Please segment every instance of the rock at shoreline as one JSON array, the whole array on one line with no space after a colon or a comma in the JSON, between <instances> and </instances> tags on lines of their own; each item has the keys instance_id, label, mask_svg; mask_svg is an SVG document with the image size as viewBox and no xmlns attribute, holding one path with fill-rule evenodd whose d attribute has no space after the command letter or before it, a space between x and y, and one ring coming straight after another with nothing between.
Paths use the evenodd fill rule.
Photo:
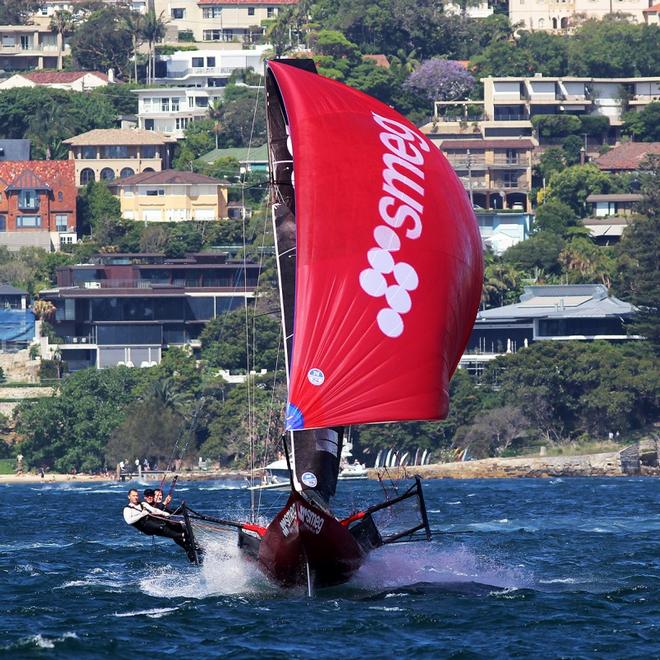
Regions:
<instances>
[{"instance_id":1,"label":"rock at shoreline","mask_svg":"<svg viewBox=\"0 0 660 660\"><path fill-rule=\"evenodd\" d=\"M658 444L655 439L634 445L621 451L577 456L539 456L516 458L492 458L472 461L381 469L370 469L370 478L409 478L416 475L426 478L447 478L460 479L499 478L593 476L659 475L658 458Z\"/></svg>"}]
</instances>

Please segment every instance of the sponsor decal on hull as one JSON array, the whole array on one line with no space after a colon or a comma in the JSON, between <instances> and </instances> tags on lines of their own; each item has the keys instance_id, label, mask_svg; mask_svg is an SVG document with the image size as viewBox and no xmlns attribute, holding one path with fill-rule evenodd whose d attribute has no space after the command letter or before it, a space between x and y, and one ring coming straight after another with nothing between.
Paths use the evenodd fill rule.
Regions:
<instances>
[{"instance_id":1,"label":"sponsor decal on hull","mask_svg":"<svg viewBox=\"0 0 660 660\"><path fill-rule=\"evenodd\" d=\"M295 502L288 509L280 521L280 526L284 537L288 537L291 533L300 529L304 529L318 535L323 527L324 521L322 517L299 502Z\"/></svg>"}]
</instances>

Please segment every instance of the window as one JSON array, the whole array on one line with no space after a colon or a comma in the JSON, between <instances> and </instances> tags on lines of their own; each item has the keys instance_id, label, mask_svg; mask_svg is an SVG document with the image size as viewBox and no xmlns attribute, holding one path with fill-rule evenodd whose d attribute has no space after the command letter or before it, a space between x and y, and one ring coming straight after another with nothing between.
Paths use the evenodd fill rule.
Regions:
<instances>
[{"instance_id":1,"label":"window","mask_svg":"<svg viewBox=\"0 0 660 660\"><path fill-rule=\"evenodd\" d=\"M63 201L63 192L61 191L60 190L57 194L57 200L59 201Z\"/></svg>"},{"instance_id":2,"label":"window","mask_svg":"<svg viewBox=\"0 0 660 660\"><path fill-rule=\"evenodd\" d=\"M147 189L145 193L147 197L148 196L164 196L164 189Z\"/></svg>"},{"instance_id":3,"label":"window","mask_svg":"<svg viewBox=\"0 0 660 660\"><path fill-rule=\"evenodd\" d=\"M17 229L24 228L37 228L41 227L41 216L17 216L16 221L16 225Z\"/></svg>"},{"instance_id":4,"label":"window","mask_svg":"<svg viewBox=\"0 0 660 660\"><path fill-rule=\"evenodd\" d=\"M220 18L222 11L222 7L203 7L203 18Z\"/></svg>"},{"instance_id":5,"label":"window","mask_svg":"<svg viewBox=\"0 0 660 660\"><path fill-rule=\"evenodd\" d=\"M185 9L183 8L172 8L171 11L171 18L177 20L183 19L185 16Z\"/></svg>"},{"instance_id":6,"label":"window","mask_svg":"<svg viewBox=\"0 0 660 660\"><path fill-rule=\"evenodd\" d=\"M24 189L19 191L19 208L27 210L39 210L39 199L38 194L36 190Z\"/></svg>"},{"instance_id":7,"label":"window","mask_svg":"<svg viewBox=\"0 0 660 660\"><path fill-rule=\"evenodd\" d=\"M182 130L186 129L189 123L189 118L175 118L175 126L177 130Z\"/></svg>"},{"instance_id":8,"label":"window","mask_svg":"<svg viewBox=\"0 0 660 660\"><path fill-rule=\"evenodd\" d=\"M215 67L216 65L216 58L214 57L207 57L206 61L207 67Z\"/></svg>"},{"instance_id":9,"label":"window","mask_svg":"<svg viewBox=\"0 0 660 660\"><path fill-rule=\"evenodd\" d=\"M273 7L267 7L267 17L269 18L273 18L275 15L275 8Z\"/></svg>"},{"instance_id":10,"label":"window","mask_svg":"<svg viewBox=\"0 0 660 660\"><path fill-rule=\"evenodd\" d=\"M165 97L161 99L161 111L164 112L169 112L170 108L170 99L166 97Z\"/></svg>"},{"instance_id":11,"label":"window","mask_svg":"<svg viewBox=\"0 0 660 660\"><path fill-rule=\"evenodd\" d=\"M171 111L174 112L178 112L179 110L179 104L180 100L179 97L173 97L171 100Z\"/></svg>"},{"instance_id":12,"label":"window","mask_svg":"<svg viewBox=\"0 0 660 660\"><path fill-rule=\"evenodd\" d=\"M73 243L73 237L71 236L61 236L60 239L60 246L62 246Z\"/></svg>"},{"instance_id":13,"label":"window","mask_svg":"<svg viewBox=\"0 0 660 660\"><path fill-rule=\"evenodd\" d=\"M121 169L120 174L120 178L127 178L134 175L134 171L132 168L126 167Z\"/></svg>"},{"instance_id":14,"label":"window","mask_svg":"<svg viewBox=\"0 0 660 660\"><path fill-rule=\"evenodd\" d=\"M114 179L115 177L115 173L113 169L109 168L103 168L101 171L100 176L101 180L110 181Z\"/></svg>"},{"instance_id":15,"label":"window","mask_svg":"<svg viewBox=\"0 0 660 660\"><path fill-rule=\"evenodd\" d=\"M196 68L203 67L204 65L204 58L202 57L193 57L192 60L192 67Z\"/></svg>"},{"instance_id":16,"label":"window","mask_svg":"<svg viewBox=\"0 0 660 660\"><path fill-rule=\"evenodd\" d=\"M102 158L107 159L120 159L129 157L129 153L128 146L122 145L108 145L103 147L102 152Z\"/></svg>"},{"instance_id":17,"label":"window","mask_svg":"<svg viewBox=\"0 0 660 660\"><path fill-rule=\"evenodd\" d=\"M157 158L156 149L156 145L143 145L141 148L141 158Z\"/></svg>"},{"instance_id":18,"label":"window","mask_svg":"<svg viewBox=\"0 0 660 660\"><path fill-rule=\"evenodd\" d=\"M80 176L80 181L81 185L86 185L91 182L95 181L95 175L94 171L90 168L86 168L81 171Z\"/></svg>"},{"instance_id":19,"label":"window","mask_svg":"<svg viewBox=\"0 0 660 660\"><path fill-rule=\"evenodd\" d=\"M253 7L248 7L247 10L248 16L254 16L255 14L255 8Z\"/></svg>"},{"instance_id":20,"label":"window","mask_svg":"<svg viewBox=\"0 0 660 660\"><path fill-rule=\"evenodd\" d=\"M64 232L68 231L68 214L58 214L55 216L56 224L56 230L59 232Z\"/></svg>"},{"instance_id":21,"label":"window","mask_svg":"<svg viewBox=\"0 0 660 660\"><path fill-rule=\"evenodd\" d=\"M3 214L1 214L0 217L0 232L2 232L6 231L6 216Z\"/></svg>"},{"instance_id":22,"label":"window","mask_svg":"<svg viewBox=\"0 0 660 660\"><path fill-rule=\"evenodd\" d=\"M83 146L81 152L81 159L97 159L97 150L96 146Z\"/></svg>"},{"instance_id":23,"label":"window","mask_svg":"<svg viewBox=\"0 0 660 660\"><path fill-rule=\"evenodd\" d=\"M195 106L198 107L208 107L209 101L208 97L195 97Z\"/></svg>"},{"instance_id":24,"label":"window","mask_svg":"<svg viewBox=\"0 0 660 660\"><path fill-rule=\"evenodd\" d=\"M222 30L203 30L203 41L220 41L222 37Z\"/></svg>"},{"instance_id":25,"label":"window","mask_svg":"<svg viewBox=\"0 0 660 660\"><path fill-rule=\"evenodd\" d=\"M148 130L153 131L154 129L154 119L145 119L144 122L144 126L145 130Z\"/></svg>"}]
</instances>

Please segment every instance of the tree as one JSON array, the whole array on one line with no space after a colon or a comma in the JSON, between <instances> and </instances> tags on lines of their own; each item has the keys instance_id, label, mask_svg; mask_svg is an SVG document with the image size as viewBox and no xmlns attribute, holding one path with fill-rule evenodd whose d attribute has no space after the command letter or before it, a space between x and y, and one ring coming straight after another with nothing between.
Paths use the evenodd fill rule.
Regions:
<instances>
[{"instance_id":1,"label":"tree","mask_svg":"<svg viewBox=\"0 0 660 660\"><path fill-rule=\"evenodd\" d=\"M211 366L229 370L258 370L265 369L272 370L283 366L281 353L279 320L273 315L254 315L250 312L247 317L244 308L219 315L206 325L200 336L202 347L202 358Z\"/></svg>"},{"instance_id":2,"label":"tree","mask_svg":"<svg viewBox=\"0 0 660 660\"><path fill-rule=\"evenodd\" d=\"M517 302L518 298L522 291L522 286L524 273L511 264L499 261L491 261L491 264L487 261L484 272L484 282L481 300L482 304L485 308L498 307Z\"/></svg>"},{"instance_id":3,"label":"tree","mask_svg":"<svg viewBox=\"0 0 660 660\"><path fill-rule=\"evenodd\" d=\"M147 76L147 84L151 84L155 76L155 44L162 40L165 35L166 29L165 23L163 19L164 11L157 15L153 9L150 9L143 18L140 30L142 36L147 43L148 47Z\"/></svg>"},{"instance_id":4,"label":"tree","mask_svg":"<svg viewBox=\"0 0 660 660\"><path fill-rule=\"evenodd\" d=\"M613 15L605 16L602 20L591 19L584 22L574 33L568 44L568 71L569 75L600 77L652 76L657 70L657 53L660 46L660 28L656 25L652 26L631 24L624 15Z\"/></svg>"},{"instance_id":5,"label":"tree","mask_svg":"<svg viewBox=\"0 0 660 660\"><path fill-rule=\"evenodd\" d=\"M173 162L174 168L180 170L192 170L194 162L202 155L211 151L214 147L214 141L211 136L213 128L213 122L207 119L203 119L190 123L184 132L184 139L179 142L177 154Z\"/></svg>"},{"instance_id":6,"label":"tree","mask_svg":"<svg viewBox=\"0 0 660 660\"><path fill-rule=\"evenodd\" d=\"M595 245L591 239L583 236L577 236L567 243L559 256L559 261L564 268L569 283L584 284L599 282L610 288L611 280L615 267L614 259L610 255L611 250Z\"/></svg>"},{"instance_id":7,"label":"tree","mask_svg":"<svg viewBox=\"0 0 660 660\"><path fill-rule=\"evenodd\" d=\"M77 214L79 226L82 233L91 233L99 241L104 240L95 235L100 230L102 225L107 225L108 222L119 223L121 216L119 200L112 194L104 182L90 182L86 187L80 190L77 202Z\"/></svg>"},{"instance_id":8,"label":"tree","mask_svg":"<svg viewBox=\"0 0 660 660\"><path fill-rule=\"evenodd\" d=\"M564 240L559 236L550 232L540 232L527 240L514 245L506 250L502 256L502 260L513 265L517 268L528 273L533 273L537 268L549 274L559 274L561 270L559 256L564 247Z\"/></svg>"},{"instance_id":9,"label":"tree","mask_svg":"<svg viewBox=\"0 0 660 660\"><path fill-rule=\"evenodd\" d=\"M623 115L623 133L630 136L634 141L651 142L656 142L660 141L660 102L654 102L649 104L639 112L634 111L628 112Z\"/></svg>"},{"instance_id":10,"label":"tree","mask_svg":"<svg viewBox=\"0 0 660 660\"><path fill-rule=\"evenodd\" d=\"M535 227L542 231L548 231L560 236L565 236L569 228L577 226L580 221L571 207L558 200L550 198L538 207L535 219Z\"/></svg>"},{"instance_id":11,"label":"tree","mask_svg":"<svg viewBox=\"0 0 660 660\"><path fill-rule=\"evenodd\" d=\"M519 47L512 41L496 41L487 46L481 54L472 57L471 63L475 68L480 79L489 76L527 76L535 72L535 63L530 52Z\"/></svg>"},{"instance_id":12,"label":"tree","mask_svg":"<svg viewBox=\"0 0 660 660\"><path fill-rule=\"evenodd\" d=\"M420 66L412 72L404 84L404 88L409 90L431 101L448 101L466 98L476 81L460 62L435 58L422 62Z\"/></svg>"},{"instance_id":13,"label":"tree","mask_svg":"<svg viewBox=\"0 0 660 660\"><path fill-rule=\"evenodd\" d=\"M577 165L569 167L563 171L554 173L551 177L547 196L562 202L572 208L581 218L587 214L586 198L591 194L614 192L620 185L613 176L601 171L593 164Z\"/></svg>"},{"instance_id":14,"label":"tree","mask_svg":"<svg viewBox=\"0 0 660 660\"><path fill-rule=\"evenodd\" d=\"M637 217L625 230L621 241L615 248L618 261L618 266L614 279L614 289L615 293L638 307L638 316L633 326L634 331L648 338L653 344L657 352L660 347L660 312L659 307L660 293L660 217L657 213L650 217Z\"/></svg>"},{"instance_id":15,"label":"tree","mask_svg":"<svg viewBox=\"0 0 660 660\"><path fill-rule=\"evenodd\" d=\"M566 76L568 56L568 45L569 39L563 35L557 35L542 31L536 32L523 32L519 33L517 45L519 49L528 51L535 64L535 71L547 76Z\"/></svg>"},{"instance_id":16,"label":"tree","mask_svg":"<svg viewBox=\"0 0 660 660\"><path fill-rule=\"evenodd\" d=\"M201 248L203 243L203 234L199 231L199 227L196 223L186 222L174 224L171 228L165 246L165 255L171 258L182 258L185 254L198 252Z\"/></svg>"},{"instance_id":17,"label":"tree","mask_svg":"<svg viewBox=\"0 0 660 660\"><path fill-rule=\"evenodd\" d=\"M72 469L87 471L97 471L103 468L105 447L112 433L123 420L128 406L134 402L133 391L137 383L146 377L145 370L122 368L104 370L86 369L73 374L61 384L59 393L52 397L20 403L16 411L16 428L22 439L20 447L29 464L35 466L45 465L67 473Z\"/></svg>"},{"instance_id":18,"label":"tree","mask_svg":"<svg viewBox=\"0 0 660 660\"><path fill-rule=\"evenodd\" d=\"M77 29L71 40L72 53L77 62L85 69L106 71L112 68L118 77L122 78L128 73L129 61L134 53L133 46L133 36L126 22L127 10L120 7L110 7L106 6L93 12Z\"/></svg>"},{"instance_id":19,"label":"tree","mask_svg":"<svg viewBox=\"0 0 660 660\"><path fill-rule=\"evenodd\" d=\"M68 11L56 11L51 18L50 27L52 31L56 34L58 54L57 67L58 70L62 69L63 59L62 55L64 46L64 36L71 33L74 30L76 22L74 16Z\"/></svg>"},{"instance_id":20,"label":"tree","mask_svg":"<svg viewBox=\"0 0 660 660\"><path fill-rule=\"evenodd\" d=\"M562 141L562 149L565 155L567 164L572 165L580 164L582 158L582 154L585 153L583 139L576 135L570 135Z\"/></svg>"},{"instance_id":21,"label":"tree","mask_svg":"<svg viewBox=\"0 0 660 660\"><path fill-rule=\"evenodd\" d=\"M0 5L0 25L26 25L34 12L38 10L41 4L38 0L4 0Z\"/></svg>"},{"instance_id":22,"label":"tree","mask_svg":"<svg viewBox=\"0 0 660 660\"><path fill-rule=\"evenodd\" d=\"M652 351L640 342L621 346L602 342L536 342L527 349L498 358L486 368L485 378L497 371L503 404L519 407L532 424L542 432L547 442L553 442L573 438L585 433L597 437L606 437L609 432L623 432L644 427L656 418L658 411L657 391L658 379Z\"/></svg>"},{"instance_id":23,"label":"tree","mask_svg":"<svg viewBox=\"0 0 660 660\"><path fill-rule=\"evenodd\" d=\"M581 123L578 117L571 115L537 115L532 118L532 124L537 131L540 138L546 138L565 137L577 133L581 127Z\"/></svg>"},{"instance_id":24,"label":"tree","mask_svg":"<svg viewBox=\"0 0 660 660\"><path fill-rule=\"evenodd\" d=\"M478 459L496 456L500 455L507 451L516 440L520 440L529 436L532 431L530 422L518 407L511 406L502 406L494 409L483 411L470 426L463 428L454 439L454 445L458 448L465 449L470 457Z\"/></svg>"},{"instance_id":25,"label":"tree","mask_svg":"<svg viewBox=\"0 0 660 660\"><path fill-rule=\"evenodd\" d=\"M542 177L547 181L549 181L551 176L554 172L558 172L564 170L567 164L566 161L566 156L562 148L553 146L545 149L540 156L538 169Z\"/></svg>"}]
</instances>

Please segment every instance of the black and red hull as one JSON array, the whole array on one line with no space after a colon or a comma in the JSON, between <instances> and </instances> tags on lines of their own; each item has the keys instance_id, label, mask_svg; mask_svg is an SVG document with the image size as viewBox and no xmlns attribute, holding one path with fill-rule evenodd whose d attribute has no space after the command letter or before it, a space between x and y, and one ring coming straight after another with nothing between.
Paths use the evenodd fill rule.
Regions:
<instances>
[{"instance_id":1,"label":"black and red hull","mask_svg":"<svg viewBox=\"0 0 660 660\"><path fill-rule=\"evenodd\" d=\"M329 514L310 504L297 493L293 491L287 503L266 529L260 541L257 558L262 570L270 577L284 586L294 586L310 582L316 587L326 587L344 583L349 580L361 565L366 554L346 526Z\"/></svg>"}]
</instances>

